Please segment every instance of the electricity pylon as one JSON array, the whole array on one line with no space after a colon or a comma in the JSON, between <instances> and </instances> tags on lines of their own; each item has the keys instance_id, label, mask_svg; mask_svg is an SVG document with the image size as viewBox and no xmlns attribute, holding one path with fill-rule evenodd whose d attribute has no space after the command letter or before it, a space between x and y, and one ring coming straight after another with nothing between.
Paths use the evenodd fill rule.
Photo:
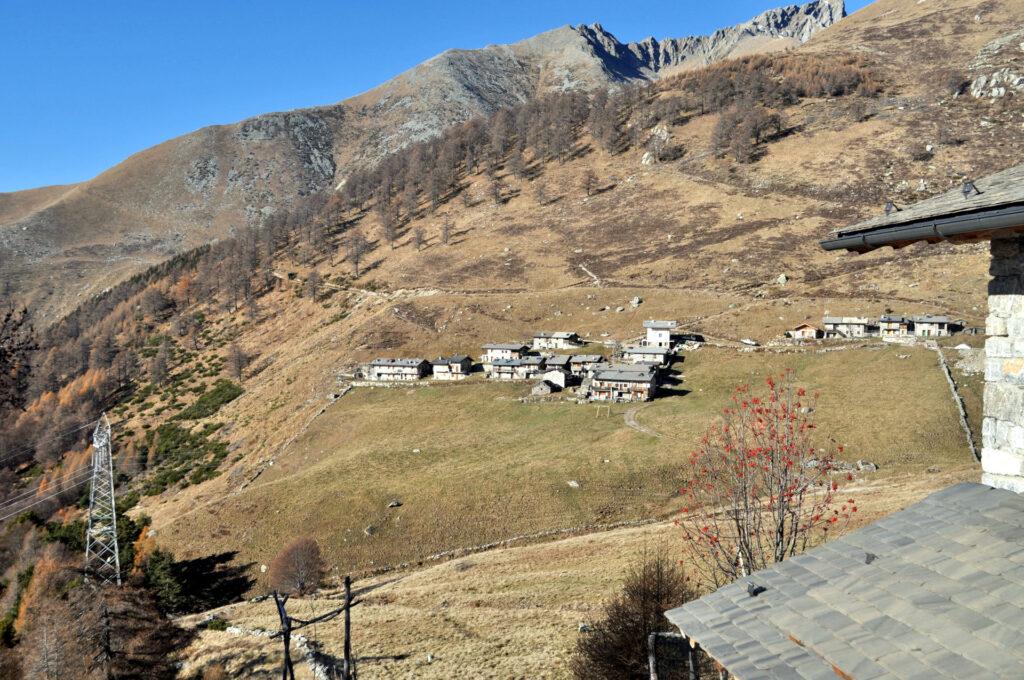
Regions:
<instances>
[{"instance_id":1,"label":"electricity pylon","mask_svg":"<svg viewBox=\"0 0 1024 680\"><path fill-rule=\"evenodd\" d=\"M92 471L88 522L86 535L85 578L94 577L101 585L112 584L121 585L112 460L111 428L105 412L99 420L93 435Z\"/></svg>"}]
</instances>

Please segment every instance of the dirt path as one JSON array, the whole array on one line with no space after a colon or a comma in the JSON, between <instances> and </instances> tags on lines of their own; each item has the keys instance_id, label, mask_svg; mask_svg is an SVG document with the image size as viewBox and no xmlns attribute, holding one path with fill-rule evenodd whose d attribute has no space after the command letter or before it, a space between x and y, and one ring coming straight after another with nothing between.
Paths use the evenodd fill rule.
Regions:
<instances>
[{"instance_id":1,"label":"dirt path","mask_svg":"<svg viewBox=\"0 0 1024 680\"><path fill-rule=\"evenodd\" d=\"M640 423L637 419L637 414L643 406L637 405L630 408L624 412L624 421L627 426L639 432L653 437L660 438L662 434Z\"/></svg>"}]
</instances>

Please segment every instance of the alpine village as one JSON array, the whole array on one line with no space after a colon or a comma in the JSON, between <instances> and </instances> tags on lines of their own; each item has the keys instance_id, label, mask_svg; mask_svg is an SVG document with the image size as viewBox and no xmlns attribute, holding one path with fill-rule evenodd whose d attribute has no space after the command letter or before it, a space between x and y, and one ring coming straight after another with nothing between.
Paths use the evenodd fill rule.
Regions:
<instances>
[{"instance_id":1,"label":"alpine village","mask_svg":"<svg viewBox=\"0 0 1024 680\"><path fill-rule=\"evenodd\" d=\"M218 24L224 8L188 2L167 7L15 6L0 10L12 75L37 58L51 65L40 83L14 75L7 104L10 175L0 192L0 680L501 678L598 680L1024 678L1024 0L824 0L735 14L731 3L638 9L606 2L431 8L466 21L437 30L414 22L427 7L312 2L309 9L258 0L236 26ZM129 139L136 126L243 91L275 90L278 73L249 71L291 49L336 53L333 80L295 71L311 101L339 101L190 130L172 124L105 171L38 188L30 163L54 170L67 156L109 158L83 130L97 109ZM121 99L122 80L160 61L151 77L176 99ZM673 38L618 39L611 23L630 14L636 29ZM451 48L410 68L402 59L441 37ZM224 60L239 80L209 86L204 64ZM78 104L55 93L78 77ZM14 148L45 128L46 141ZM570 7L581 23L557 26ZM256 50L229 55L243 40Z\"/></svg>"}]
</instances>

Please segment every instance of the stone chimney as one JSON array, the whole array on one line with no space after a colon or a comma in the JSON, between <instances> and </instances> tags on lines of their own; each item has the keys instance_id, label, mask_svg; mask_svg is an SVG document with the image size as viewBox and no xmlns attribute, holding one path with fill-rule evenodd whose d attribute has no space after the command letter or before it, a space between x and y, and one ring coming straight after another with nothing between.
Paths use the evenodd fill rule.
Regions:
<instances>
[{"instance_id":1,"label":"stone chimney","mask_svg":"<svg viewBox=\"0 0 1024 680\"><path fill-rule=\"evenodd\" d=\"M1024 494L1024 236L992 238L990 272L992 279L989 284L986 355L982 449L982 483Z\"/></svg>"}]
</instances>

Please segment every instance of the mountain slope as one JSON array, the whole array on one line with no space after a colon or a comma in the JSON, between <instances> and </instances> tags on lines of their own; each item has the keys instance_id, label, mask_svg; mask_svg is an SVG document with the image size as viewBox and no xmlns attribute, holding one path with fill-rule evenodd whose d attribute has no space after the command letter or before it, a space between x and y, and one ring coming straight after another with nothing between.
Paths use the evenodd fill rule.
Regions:
<instances>
[{"instance_id":1,"label":"mountain slope","mask_svg":"<svg viewBox=\"0 0 1024 680\"><path fill-rule=\"evenodd\" d=\"M804 40L844 15L841 0L817 0L807 5L770 11L747 23L704 37L622 44L599 26L563 27L515 44L446 52L368 92L335 105L263 115L231 125L211 126L142 151L92 180L71 186L0 195L0 280L14 297L31 303L38 318L47 323L88 296L175 253L260 222L272 213L296 208L305 197L331 188L350 172L414 141L428 138L453 125L547 91L606 87L625 81L653 78L679 65L706 63L741 51Z\"/></svg>"}]
</instances>

